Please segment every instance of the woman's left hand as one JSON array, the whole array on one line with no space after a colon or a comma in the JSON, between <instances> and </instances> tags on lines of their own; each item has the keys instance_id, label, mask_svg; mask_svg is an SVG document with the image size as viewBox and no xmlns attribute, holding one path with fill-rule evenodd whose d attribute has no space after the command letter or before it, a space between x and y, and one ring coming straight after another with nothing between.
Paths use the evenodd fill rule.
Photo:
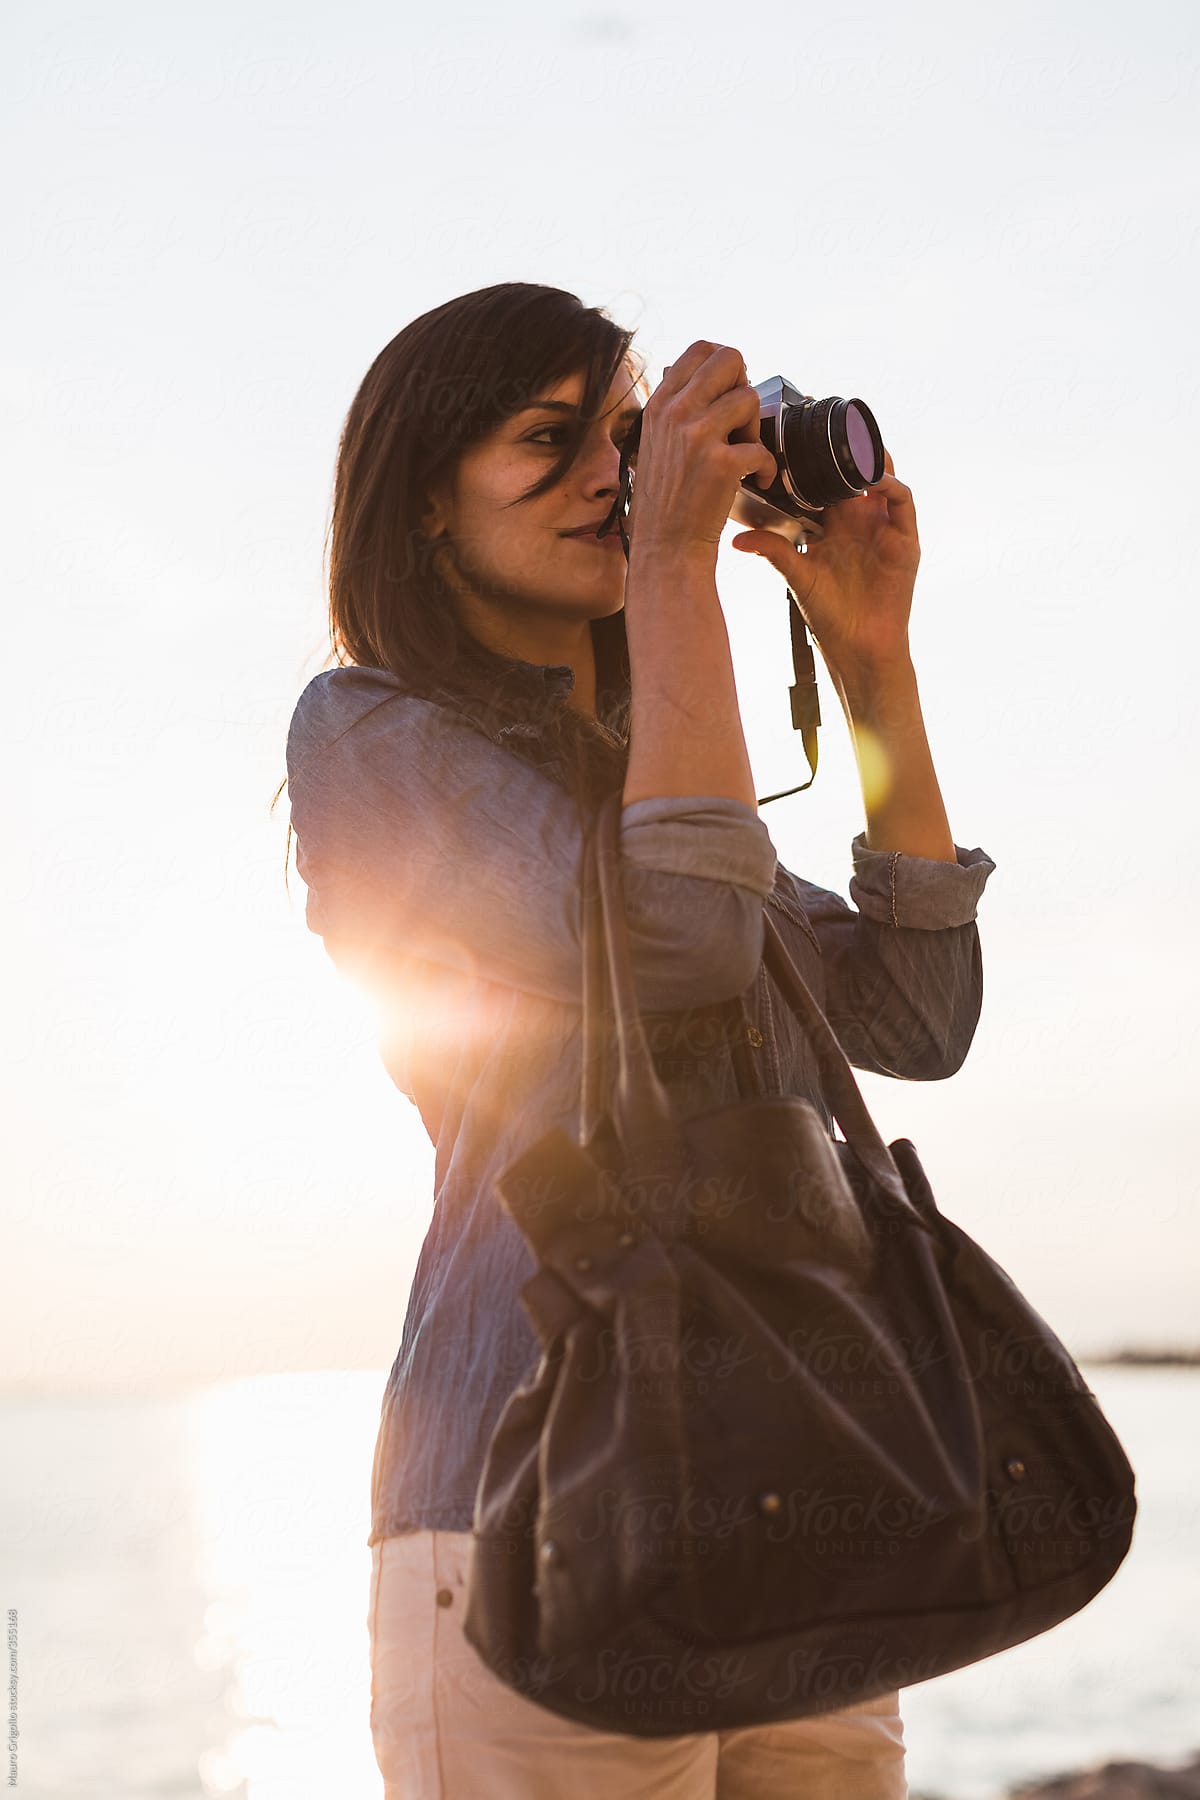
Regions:
<instances>
[{"instance_id":1,"label":"woman's left hand","mask_svg":"<svg viewBox=\"0 0 1200 1800\"><path fill-rule=\"evenodd\" d=\"M764 557L784 577L832 675L862 675L896 666L909 659L908 626L920 550L912 492L895 477L892 457L884 450L885 475L872 488L827 506L804 554L777 532L761 529L742 531L732 541L735 548Z\"/></svg>"}]
</instances>

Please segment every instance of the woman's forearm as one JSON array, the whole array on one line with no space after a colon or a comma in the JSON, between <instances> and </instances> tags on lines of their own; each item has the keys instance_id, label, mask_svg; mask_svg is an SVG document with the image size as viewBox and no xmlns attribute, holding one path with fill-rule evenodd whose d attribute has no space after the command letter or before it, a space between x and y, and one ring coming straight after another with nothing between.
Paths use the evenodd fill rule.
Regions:
<instances>
[{"instance_id":1,"label":"woman's forearm","mask_svg":"<svg viewBox=\"0 0 1200 1800\"><path fill-rule=\"evenodd\" d=\"M707 552L692 556L687 551L642 549L633 544L626 580L625 610L632 693L629 758L623 796L624 805L646 798L704 795L736 798L758 811L754 782L739 709L728 634L717 591L714 560Z\"/></svg>"},{"instance_id":2,"label":"woman's forearm","mask_svg":"<svg viewBox=\"0 0 1200 1800\"><path fill-rule=\"evenodd\" d=\"M893 851L953 863L958 859L933 763L920 704L916 675L910 659L882 669L870 669L847 676L830 669L851 732L862 789L867 823L865 842L870 850Z\"/></svg>"}]
</instances>

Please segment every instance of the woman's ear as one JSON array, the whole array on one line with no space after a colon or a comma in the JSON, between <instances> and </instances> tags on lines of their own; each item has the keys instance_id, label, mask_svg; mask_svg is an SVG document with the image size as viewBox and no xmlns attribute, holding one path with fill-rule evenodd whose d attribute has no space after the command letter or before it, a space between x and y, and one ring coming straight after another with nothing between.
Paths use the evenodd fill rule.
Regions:
<instances>
[{"instance_id":1,"label":"woman's ear","mask_svg":"<svg viewBox=\"0 0 1200 1800\"><path fill-rule=\"evenodd\" d=\"M446 526L442 505L438 500L431 498L426 500L422 512L419 528L423 536L433 542L445 534Z\"/></svg>"},{"instance_id":2,"label":"woman's ear","mask_svg":"<svg viewBox=\"0 0 1200 1800\"><path fill-rule=\"evenodd\" d=\"M427 489L419 526L421 534L433 542L449 533L451 522L449 499L450 485L444 476Z\"/></svg>"}]
</instances>

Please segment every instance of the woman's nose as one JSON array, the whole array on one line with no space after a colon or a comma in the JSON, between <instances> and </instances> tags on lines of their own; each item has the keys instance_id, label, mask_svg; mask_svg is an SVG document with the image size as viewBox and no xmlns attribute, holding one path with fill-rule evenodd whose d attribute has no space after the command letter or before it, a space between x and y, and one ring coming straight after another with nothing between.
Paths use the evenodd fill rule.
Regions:
<instances>
[{"instance_id":1,"label":"woman's nose","mask_svg":"<svg viewBox=\"0 0 1200 1800\"><path fill-rule=\"evenodd\" d=\"M619 489L621 452L619 445L611 443L593 455L592 461L588 464L586 479L593 492L613 498Z\"/></svg>"}]
</instances>

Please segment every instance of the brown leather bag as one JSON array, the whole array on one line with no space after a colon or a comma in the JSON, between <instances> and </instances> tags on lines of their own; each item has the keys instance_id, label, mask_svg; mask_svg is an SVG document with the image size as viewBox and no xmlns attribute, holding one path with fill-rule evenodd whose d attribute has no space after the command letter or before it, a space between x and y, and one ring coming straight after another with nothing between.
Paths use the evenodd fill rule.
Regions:
<instances>
[{"instance_id":1,"label":"brown leather bag","mask_svg":"<svg viewBox=\"0 0 1200 1800\"><path fill-rule=\"evenodd\" d=\"M492 1436L476 1497L464 1635L494 1674L536 1703L587 1726L647 1737L744 1727L840 1709L945 1673L1027 1640L1082 1609L1111 1578L1130 1546L1136 1509L1133 1469L1070 1353L990 1255L939 1211L911 1141L882 1142L842 1050L764 910L765 958L815 1046L825 1095L846 1141L830 1137L812 1104L797 1096L749 1098L680 1122L647 1049L634 987L620 883L619 792L599 808L584 867L584 1065L579 1143L554 1129L504 1170L498 1193L539 1261L521 1296L543 1351L535 1377L512 1394ZM620 1065L605 1113L606 948Z\"/></svg>"}]
</instances>

